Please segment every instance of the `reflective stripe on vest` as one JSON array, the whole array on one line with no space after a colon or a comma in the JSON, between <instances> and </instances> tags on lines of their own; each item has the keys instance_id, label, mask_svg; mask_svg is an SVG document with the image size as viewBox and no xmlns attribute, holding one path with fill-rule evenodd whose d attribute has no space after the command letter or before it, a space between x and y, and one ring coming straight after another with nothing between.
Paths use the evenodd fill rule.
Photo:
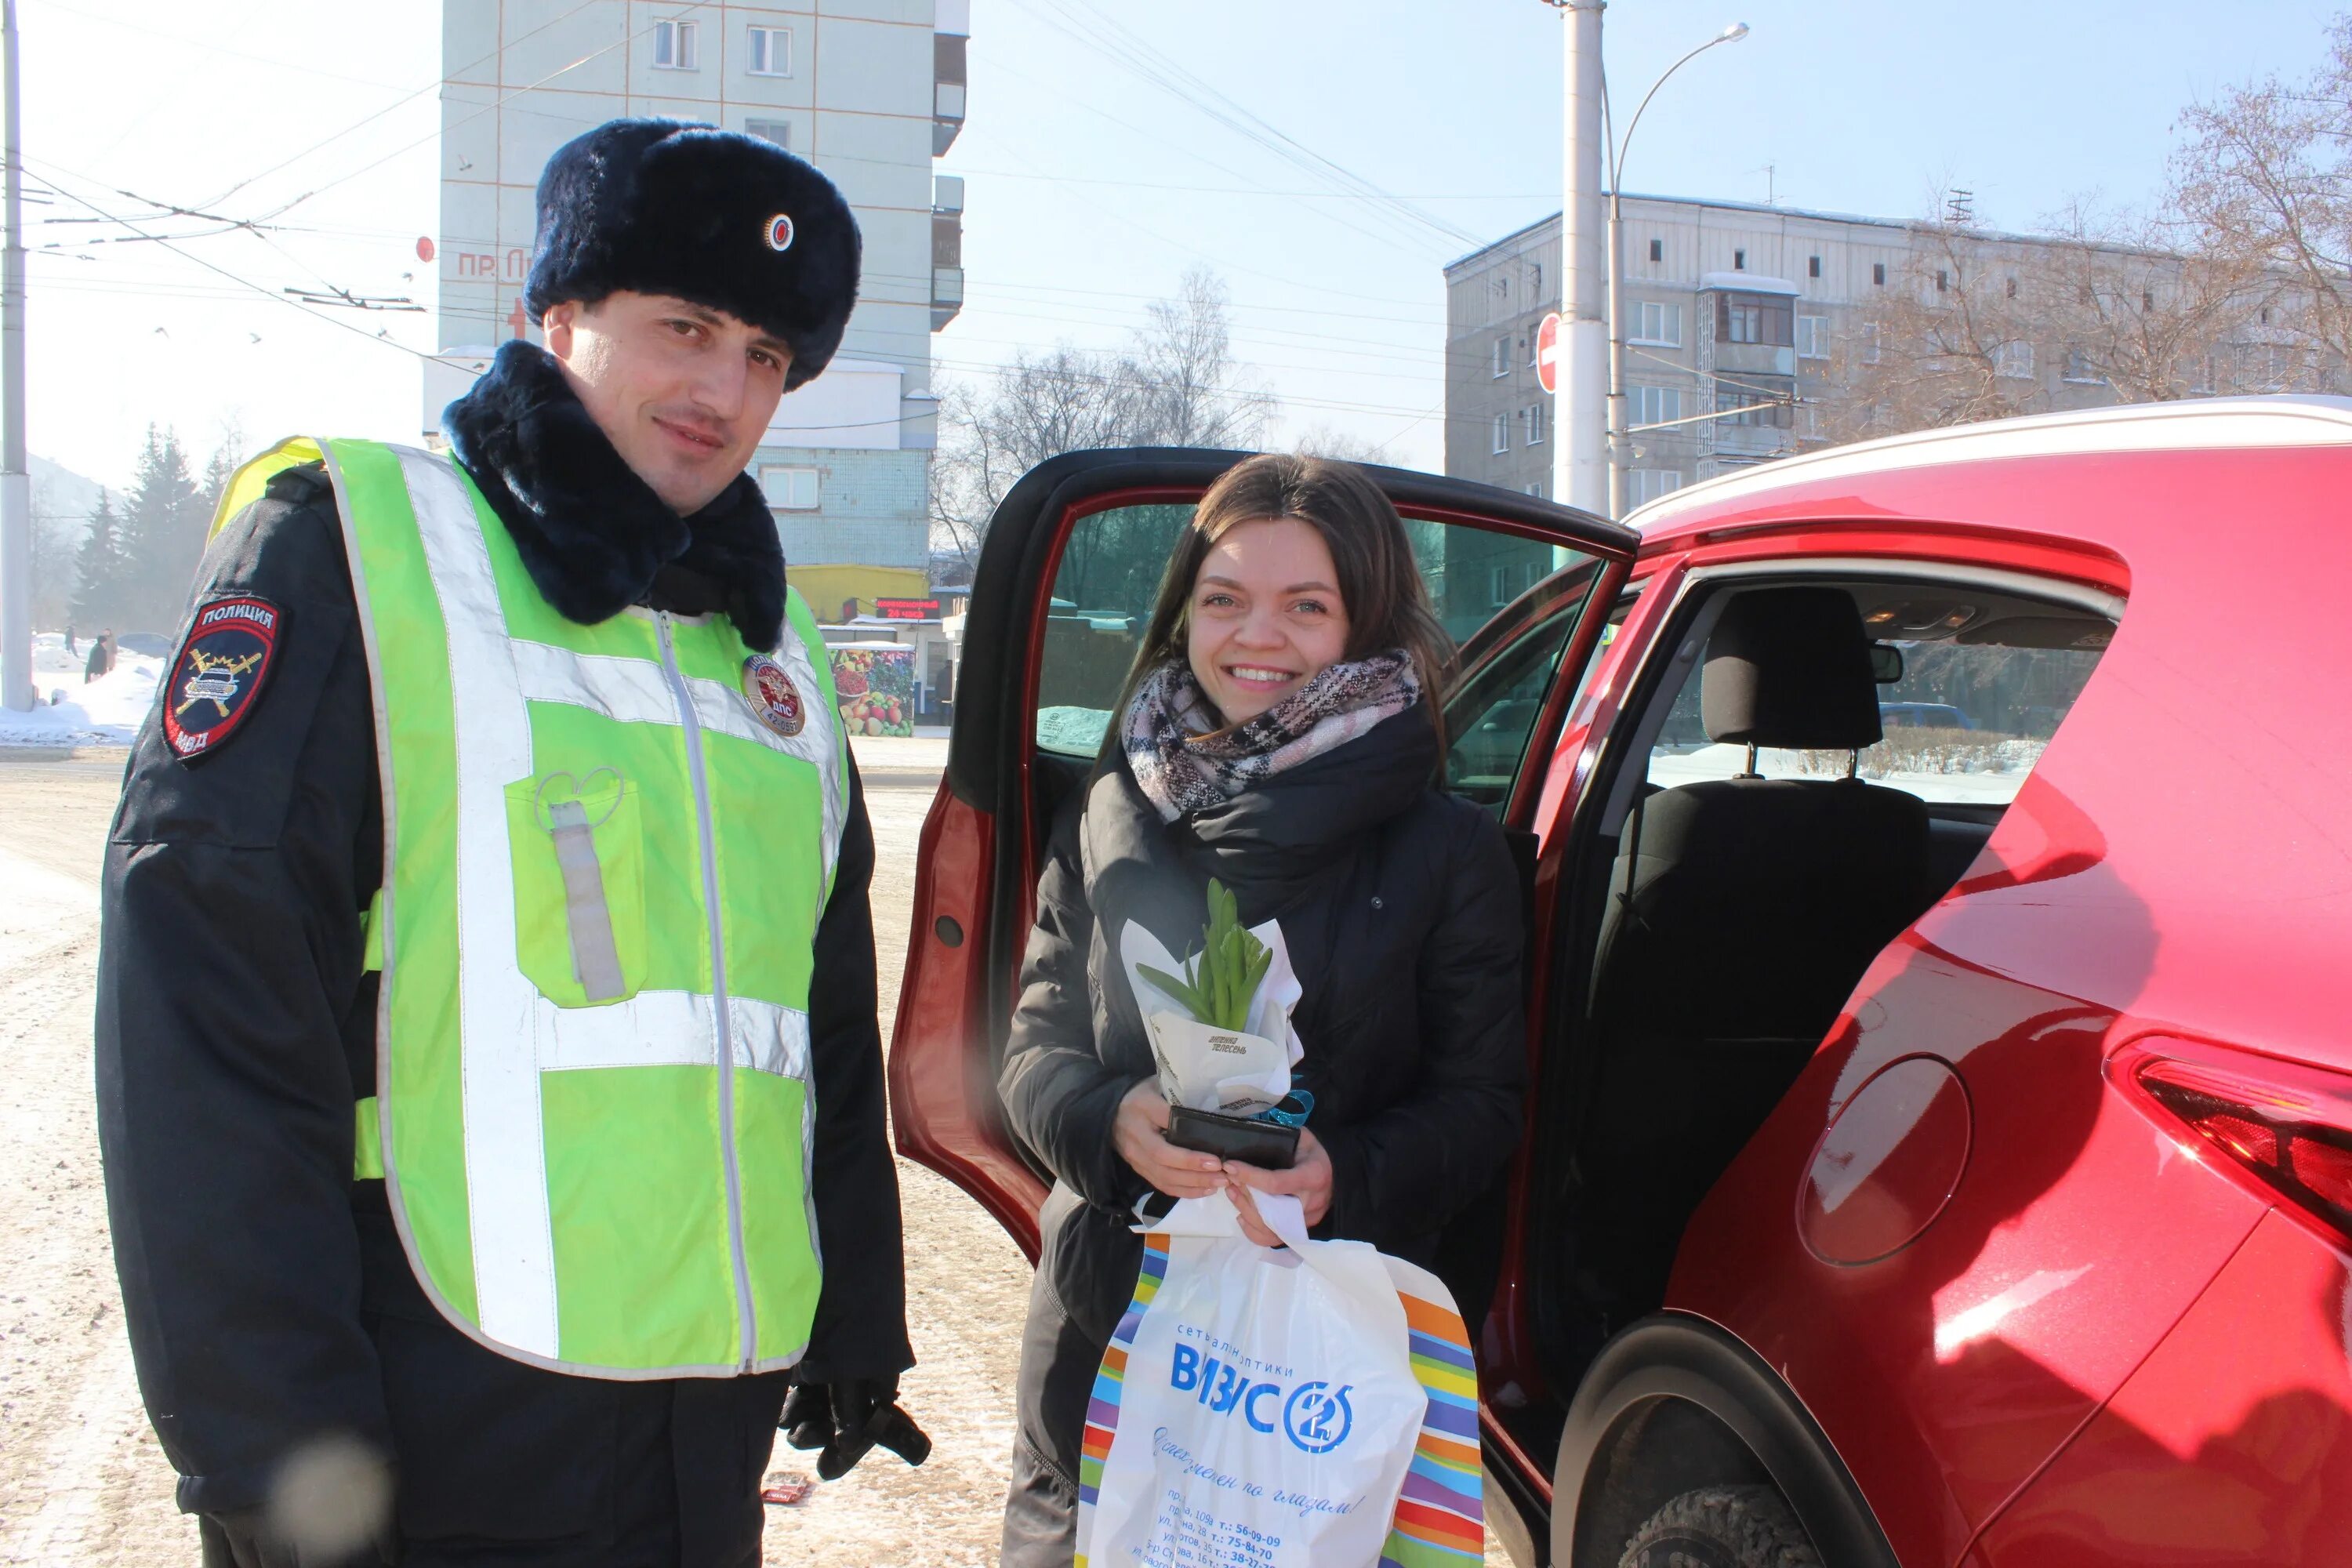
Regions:
<instances>
[{"instance_id":1,"label":"reflective stripe on vest","mask_svg":"<svg viewBox=\"0 0 2352 1568\"><path fill-rule=\"evenodd\" d=\"M803 1352L822 1268L809 1189L814 1117L806 1005L815 927L830 891L846 807L845 747L820 635L795 594L778 660L802 697L803 727L788 737L762 723L740 686L746 649L726 619L629 612L589 627L564 621L536 594L505 531L447 458L365 442L285 443L231 480L222 516L255 498L277 469L323 456L334 482L370 663L385 805L385 885L367 921L370 956L383 964L374 1140L361 1140L360 1169L381 1168L418 1279L446 1317L494 1350L539 1365L612 1378L714 1374L789 1366ZM572 942L583 918L604 921L592 955Z\"/></svg>"}]
</instances>

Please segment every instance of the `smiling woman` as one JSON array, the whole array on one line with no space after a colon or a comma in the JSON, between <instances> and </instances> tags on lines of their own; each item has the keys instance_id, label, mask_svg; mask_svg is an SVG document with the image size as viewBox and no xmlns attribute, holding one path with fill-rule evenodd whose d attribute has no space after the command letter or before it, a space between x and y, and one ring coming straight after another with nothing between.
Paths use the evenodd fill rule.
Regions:
<instances>
[{"instance_id":1,"label":"smiling woman","mask_svg":"<svg viewBox=\"0 0 2352 1568\"><path fill-rule=\"evenodd\" d=\"M1265 455L1241 462L1213 484L1180 533L1090 782L1056 820L999 1085L1010 1126L1054 1173L1019 1379L1019 1436L1002 1560L1008 1568L1062 1568L1074 1552L1081 1437L1096 1372L1137 1278L1142 1246L1131 1228L1138 1200L1228 1194L1254 1241L1274 1247L1254 1194L1295 1195L1315 1237L1361 1240L1428 1266L1443 1227L1482 1193L1517 1140L1523 1068L1518 881L1495 819L1440 787L1441 718L1434 700L1453 656L1396 508L1360 468L1311 458ZM1096 986L1090 976L1124 974L1118 957L1132 923L1176 953L1195 938L1211 877L1233 893L1242 926L1276 922L1302 993L1291 1021L1304 1049L1291 1078L1304 1110L1293 1163L1273 1170L1177 1145L1137 998L1124 984Z\"/></svg>"}]
</instances>

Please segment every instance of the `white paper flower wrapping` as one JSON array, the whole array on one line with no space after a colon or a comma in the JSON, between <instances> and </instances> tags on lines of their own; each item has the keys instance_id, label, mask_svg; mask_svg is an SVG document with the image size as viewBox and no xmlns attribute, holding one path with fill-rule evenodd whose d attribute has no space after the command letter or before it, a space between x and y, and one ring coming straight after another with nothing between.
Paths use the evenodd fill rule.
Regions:
<instances>
[{"instance_id":1,"label":"white paper flower wrapping","mask_svg":"<svg viewBox=\"0 0 2352 1568\"><path fill-rule=\"evenodd\" d=\"M1130 920L1120 934L1120 958L1151 1038L1163 1095L1170 1104L1247 1117L1278 1104L1290 1091L1290 1068L1303 1057L1303 1047L1289 1022L1303 990L1292 969L1278 921L1270 921L1251 928L1251 934L1268 949L1271 960L1250 1006L1245 1031L1235 1033L1196 1021L1183 1005L1140 973L1142 965L1181 975L1185 969L1150 931Z\"/></svg>"}]
</instances>

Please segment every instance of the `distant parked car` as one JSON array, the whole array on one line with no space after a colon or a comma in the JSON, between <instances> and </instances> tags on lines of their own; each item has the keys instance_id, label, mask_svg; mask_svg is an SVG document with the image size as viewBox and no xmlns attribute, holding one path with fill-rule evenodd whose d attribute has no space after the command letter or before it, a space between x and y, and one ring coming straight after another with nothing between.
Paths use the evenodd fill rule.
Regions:
<instances>
[{"instance_id":1,"label":"distant parked car","mask_svg":"<svg viewBox=\"0 0 2352 1568\"><path fill-rule=\"evenodd\" d=\"M1798 456L1675 490L1619 525L1460 479L1367 468L1411 522L1462 666L1444 695L1451 787L1493 810L1525 857L1530 993L1527 1137L1498 1190L1457 1222L1438 1261L1475 1329L1487 1521L1524 1568L1817 1563L1832 1568L2337 1568L2352 1560L2352 856L2341 751L2322 720L2351 660L2351 399L2279 397L2163 403L1944 429ZM900 1149L971 1191L1034 1256L1045 1167L1010 1135L994 1091L1049 824L1094 768L1118 682L1049 624L1052 594L1102 605L1111 566L1140 615L1185 511L1236 453L1104 450L1055 458L1017 484L996 512L975 578L947 775L925 828L889 1085ZM1851 777L1844 759L1890 722L1965 725L2014 751L2001 770ZM1887 625L1971 706L1880 702L1865 627ZM1725 752L1726 771L1688 778L1697 739Z\"/></svg>"},{"instance_id":2,"label":"distant parked car","mask_svg":"<svg viewBox=\"0 0 2352 1568\"><path fill-rule=\"evenodd\" d=\"M1949 704L1913 701L1895 701L1878 704L1883 728L1937 728L1972 730L1977 727L1961 709Z\"/></svg>"},{"instance_id":3,"label":"distant parked car","mask_svg":"<svg viewBox=\"0 0 2352 1568\"><path fill-rule=\"evenodd\" d=\"M152 632L133 632L117 635L115 641L120 653L131 653L158 658L169 657L173 651L173 644L168 637Z\"/></svg>"}]
</instances>

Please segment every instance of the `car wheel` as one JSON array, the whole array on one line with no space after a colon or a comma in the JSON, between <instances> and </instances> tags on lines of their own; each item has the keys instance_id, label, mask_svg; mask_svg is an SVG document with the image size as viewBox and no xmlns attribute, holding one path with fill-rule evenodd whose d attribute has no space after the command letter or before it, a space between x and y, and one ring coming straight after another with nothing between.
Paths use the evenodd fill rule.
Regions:
<instances>
[{"instance_id":1,"label":"car wheel","mask_svg":"<svg viewBox=\"0 0 2352 1568\"><path fill-rule=\"evenodd\" d=\"M1675 1497L1652 1515L1629 1540L1618 1568L1821 1568L1822 1559L1778 1490L1767 1485L1701 1487Z\"/></svg>"}]
</instances>

